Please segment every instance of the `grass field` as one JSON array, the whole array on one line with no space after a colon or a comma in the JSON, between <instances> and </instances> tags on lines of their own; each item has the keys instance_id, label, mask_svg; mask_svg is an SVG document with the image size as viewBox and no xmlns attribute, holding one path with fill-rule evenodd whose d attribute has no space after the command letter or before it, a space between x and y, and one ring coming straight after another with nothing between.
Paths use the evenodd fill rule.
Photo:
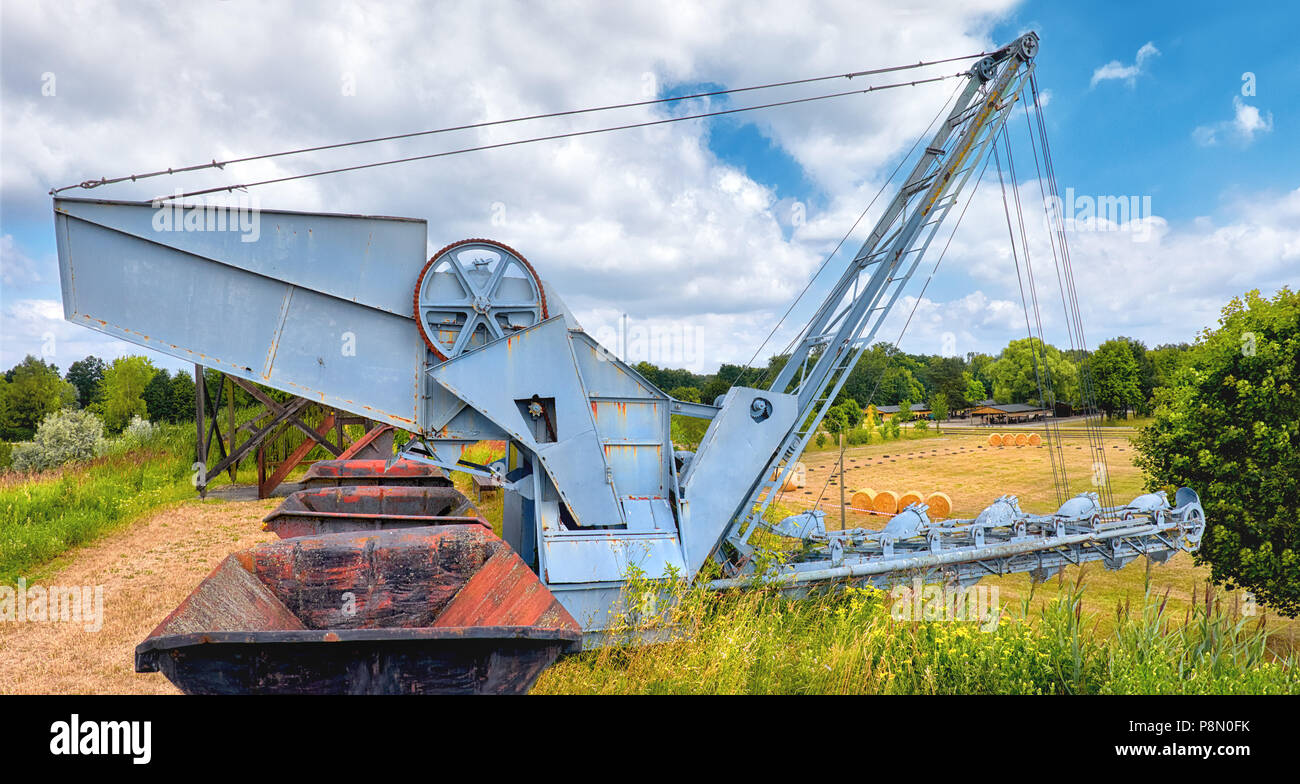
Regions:
<instances>
[{"instance_id":1,"label":"grass field","mask_svg":"<svg viewBox=\"0 0 1300 784\"><path fill-rule=\"evenodd\" d=\"M1154 417L1144 416L1132 416L1125 418L1099 418L1096 423L1102 427L1123 427L1139 429L1148 425L1154 421Z\"/></svg>"},{"instance_id":2,"label":"grass field","mask_svg":"<svg viewBox=\"0 0 1300 784\"><path fill-rule=\"evenodd\" d=\"M922 439L906 439L846 448L844 479L845 490L867 487L877 490L915 490L928 494L939 489L953 499L955 517L972 517L1003 493L1015 493L1026 512L1053 512L1058 505L1053 479L1050 447L990 447L987 442L989 433L946 432ZM1096 466L1086 439L1063 439L1059 455L1066 469L1069 495L1097 489L1093 482L1094 475L1108 474L1117 503L1144 492L1141 474L1132 463L1133 449L1127 436L1106 436L1104 467ZM839 526L839 452L830 450L805 454L808 476L806 488L785 493L780 500L798 506L811 506L820 499L828 517L828 526ZM848 528L870 523L869 516L849 513Z\"/></svg>"},{"instance_id":3,"label":"grass field","mask_svg":"<svg viewBox=\"0 0 1300 784\"><path fill-rule=\"evenodd\" d=\"M0 584L12 583L19 575L37 579L44 574L41 567L76 545L90 542L154 508L192 496L193 435L184 426L166 426L144 447L114 450L86 464L66 466L33 476L8 472L0 477Z\"/></svg>"},{"instance_id":4,"label":"grass field","mask_svg":"<svg viewBox=\"0 0 1300 784\"><path fill-rule=\"evenodd\" d=\"M719 595L687 590L665 625L629 618L623 630L631 637L657 624L670 641L650 646L613 646L565 658L544 673L534 688L536 694L593 693L820 694L1300 694L1300 670L1293 657L1280 657L1266 647L1267 638L1256 622L1222 611L1196 612L1185 621L1171 617L1157 600L1137 607L1109 634L1097 634L1082 607L1083 588L1078 588L1037 610L1027 605L1008 609L989 623L899 621L892 616L890 595L867 588L801 599L786 599L770 590L754 589Z\"/></svg>"}]
</instances>

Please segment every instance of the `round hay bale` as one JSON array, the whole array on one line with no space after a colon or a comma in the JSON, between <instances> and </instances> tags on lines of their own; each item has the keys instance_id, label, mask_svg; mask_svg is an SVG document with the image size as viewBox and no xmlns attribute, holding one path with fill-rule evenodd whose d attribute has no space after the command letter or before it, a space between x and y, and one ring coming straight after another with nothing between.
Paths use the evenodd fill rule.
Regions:
<instances>
[{"instance_id":1,"label":"round hay bale","mask_svg":"<svg viewBox=\"0 0 1300 784\"><path fill-rule=\"evenodd\" d=\"M874 509L874 499L877 492L870 488L861 488L852 492L850 502L850 506L855 509L870 511Z\"/></svg>"},{"instance_id":2,"label":"round hay bale","mask_svg":"<svg viewBox=\"0 0 1300 784\"><path fill-rule=\"evenodd\" d=\"M926 498L925 502L929 508L928 515L933 519L942 519L950 517L952 512L952 502L949 496L940 491L933 492Z\"/></svg>"},{"instance_id":3,"label":"round hay bale","mask_svg":"<svg viewBox=\"0 0 1300 784\"><path fill-rule=\"evenodd\" d=\"M910 490L905 492L898 498L898 508L901 510L906 508L913 503L919 503L923 502L924 498L920 491Z\"/></svg>"},{"instance_id":4,"label":"round hay bale","mask_svg":"<svg viewBox=\"0 0 1300 784\"><path fill-rule=\"evenodd\" d=\"M898 495L892 491L884 490L874 495L872 508L878 513L894 514L898 512Z\"/></svg>"},{"instance_id":5,"label":"round hay bale","mask_svg":"<svg viewBox=\"0 0 1300 784\"><path fill-rule=\"evenodd\" d=\"M1041 445L1042 440L1039 434L1035 433L1031 433L1028 437L1028 445L1036 447Z\"/></svg>"},{"instance_id":6,"label":"round hay bale","mask_svg":"<svg viewBox=\"0 0 1300 784\"><path fill-rule=\"evenodd\" d=\"M805 487L806 483L806 466L801 462L797 462L789 471L781 487L781 492L788 492ZM782 470L778 468L773 475L773 480L776 480Z\"/></svg>"},{"instance_id":7,"label":"round hay bale","mask_svg":"<svg viewBox=\"0 0 1300 784\"><path fill-rule=\"evenodd\" d=\"M996 433L994 434L990 434L988 438L988 442L989 446L999 447L1003 445L1003 439L1001 435Z\"/></svg>"},{"instance_id":8,"label":"round hay bale","mask_svg":"<svg viewBox=\"0 0 1300 784\"><path fill-rule=\"evenodd\" d=\"M1023 433L1015 434L1015 445L1019 447L1027 446L1028 442L1028 438L1027 434Z\"/></svg>"}]
</instances>

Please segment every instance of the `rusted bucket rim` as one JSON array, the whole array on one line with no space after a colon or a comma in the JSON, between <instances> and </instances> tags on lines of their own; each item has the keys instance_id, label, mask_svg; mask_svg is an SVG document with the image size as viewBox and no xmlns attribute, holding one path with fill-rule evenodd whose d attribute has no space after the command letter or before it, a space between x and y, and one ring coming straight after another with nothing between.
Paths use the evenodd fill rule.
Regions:
<instances>
[{"instance_id":1,"label":"rusted bucket rim","mask_svg":"<svg viewBox=\"0 0 1300 784\"><path fill-rule=\"evenodd\" d=\"M446 473L444 469L424 463L403 459L399 459L389 466L387 460L381 459L339 459L318 461L310 466L304 478L347 478L370 477L418 478L446 478Z\"/></svg>"},{"instance_id":2,"label":"rusted bucket rim","mask_svg":"<svg viewBox=\"0 0 1300 784\"><path fill-rule=\"evenodd\" d=\"M149 638L135 648L136 673L159 672L158 658L176 650L199 646L228 644L245 645L380 642L420 644L435 643L441 646L473 643L477 641L519 641L544 646L560 643L565 651L577 651L583 635L577 631L559 628L541 628L529 626L498 626L494 627L469 627L333 630L295 630L250 632L232 631L191 633Z\"/></svg>"},{"instance_id":3,"label":"rusted bucket rim","mask_svg":"<svg viewBox=\"0 0 1300 784\"><path fill-rule=\"evenodd\" d=\"M263 518L263 522L269 522L282 517L333 518L347 519L404 520L423 522L427 521L431 525L478 524L491 530L491 524L482 517L462 516L406 515L354 512L317 512L306 510L282 510L277 509Z\"/></svg>"},{"instance_id":4,"label":"rusted bucket rim","mask_svg":"<svg viewBox=\"0 0 1300 784\"><path fill-rule=\"evenodd\" d=\"M533 626L468 626L464 627L426 627L410 628L285 630L281 631L219 631L190 633L150 638L137 645L136 654L207 644L318 643L376 641L406 641L511 640L563 641L571 644L581 640L581 632L560 628L541 628Z\"/></svg>"}]
</instances>

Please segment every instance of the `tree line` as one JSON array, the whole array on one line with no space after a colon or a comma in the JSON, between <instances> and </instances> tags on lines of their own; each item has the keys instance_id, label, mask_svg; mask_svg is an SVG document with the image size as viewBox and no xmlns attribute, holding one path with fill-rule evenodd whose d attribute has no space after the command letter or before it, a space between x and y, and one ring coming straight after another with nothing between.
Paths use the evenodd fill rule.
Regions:
<instances>
[{"instance_id":1,"label":"tree line","mask_svg":"<svg viewBox=\"0 0 1300 784\"><path fill-rule=\"evenodd\" d=\"M926 404L934 411L956 411L990 399L998 403L1064 403L1077 408L1082 403L1081 366L1087 362L1095 405L1109 416L1151 413L1158 390L1169 387L1175 374L1186 364L1190 346L1186 343L1162 345L1150 350L1137 339L1117 336L1087 353L1062 349L1027 338L1012 341L997 356L975 352L953 357L907 353L884 341L869 347L848 377L836 401L837 407L851 401L864 411L868 406ZM29 441L44 416L61 409L85 409L101 417L109 434L119 433L136 415L156 423L193 422L195 384L191 372L159 369L145 356L120 357L109 362L92 355L72 363L62 376L55 365L30 355L0 377L0 441ZM677 399L712 403L734 385L768 386L784 366L789 355L777 355L763 367L748 369L725 363L712 375L659 367L646 361L635 367L645 378ZM242 389L233 389L237 408L256 402ZM217 371L207 370L210 389L217 386ZM266 390L278 399L284 395Z\"/></svg>"},{"instance_id":2,"label":"tree line","mask_svg":"<svg viewBox=\"0 0 1300 784\"><path fill-rule=\"evenodd\" d=\"M154 423L193 422L195 417L195 383L192 373L183 370L173 373L156 367L148 358L141 356L120 357L109 362L92 355L71 364L62 376L55 365L30 355L0 376L0 441L27 441L33 437L37 427L47 415L65 409L89 411L102 419L106 433L118 434L137 416ZM243 389L234 388L235 404L239 409L256 403ZM204 370L208 390L215 390L220 382L218 371ZM276 398L288 396L268 390ZM224 394L232 394L229 386Z\"/></svg>"},{"instance_id":3,"label":"tree line","mask_svg":"<svg viewBox=\"0 0 1300 784\"><path fill-rule=\"evenodd\" d=\"M1175 374L1186 364L1191 346L1185 343L1161 345L1150 349L1141 341L1127 336L1109 339L1092 351L1064 349L1029 338L1013 340L997 355L974 352L959 357L908 353L887 342L876 343L866 350L848 377L836 399L836 407L851 401L864 411L868 406L926 404L937 413L961 410L983 402L1043 404L1052 409L1063 403L1073 409L1081 408L1090 389L1093 405L1108 416L1146 415L1153 411L1157 390L1171 386ZM723 364L715 374L698 374L682 369L661 368L646 361L636 365L637 372L679 400L712 403L733 385L767 387L786 364L788 354L771 357L765 367L745 369L738 365Z\"/></svg>"}]
</instances>

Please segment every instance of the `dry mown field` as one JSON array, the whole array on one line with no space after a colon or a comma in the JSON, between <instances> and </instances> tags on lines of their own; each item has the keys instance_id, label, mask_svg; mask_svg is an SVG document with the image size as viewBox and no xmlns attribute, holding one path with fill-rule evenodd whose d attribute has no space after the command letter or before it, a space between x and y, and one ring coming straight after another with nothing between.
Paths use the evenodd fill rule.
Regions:
<instances>
[{"instance_id":1,"label":"dry mown field","mask_svg":"<svg viewBox=\"0 0 1300 784\"><path fill-rule=\"evenodd\" d=\"M1023 510L1047 514L1057 509L1049 447L989 447L986 433L952 433L933 438L887 442L845 449L846 498L855 489L932 492L943 491L953 499L953 517L972 517L1003 493L1018 495ZM1208 568L1194 565L1190 555L1180 553L1167 563L1149 567L1143 558L1118 571L1108 572L1098 564L1084 565L1085 609L1095 614L1097 627L1104 633L1112 627L1117 602L1128 602L1132 608L1141 608L1148 577L1153 595L1168 596L1170 615L1181 620L1196 601L1204 605ZM788 506L811 507L819 497L830 528L840 527L839 478L835 475L839 452L832 450L806 454L807 487L785 493L780 501ZM1144 492L1142 474L1133 463L1135 451L1126 432L1104 432L1105 470L1110 479L1115 503L1122 503ZM1094 459L1085 439L1074 438L1061 441L1070 494L1093 490ZM980 584L998 587L1001 602L1017 604L1030 594L1030 580L1025 574L986 579ZM1261 610L1268 628L1276 630L1279 647L1295 648L1300 638L1300 623ZM1035 607L1054 599L1078 577L1077 568L1062 571L1059 579L1032 588ZM882 528L887 517L848 511L847 527ZM1226 602L1228 607L1241 606L1241 592L1225 593L1211 589L1212 600Z\"/></svg>"},{"instance_id":2,"label":"dry mown field","mask_svg":"<svg viewBox=\"0 0 1300 784\"><path fill-rule=\"evenodd\" d=\"M926 439L891 441L846 449L846 492L866 486L875 490L918 491L925 495L938 490L947 493L954 503L954 517L972 517L1003 493L1016 494L1024 511L1049 514L1057 508L1048 446L989 447L986 433L954 433ZM811 506L819 496L831 527L839 526L839 479L834 474L838 451L809 452L804 461L808 468L807 487L786 493L781 500L788 504ZM1134 450L1126 434L1104 433L1106 471L1118 504L1144 492L1140 472L1132 462ZM1094 459L1085 438L1064 438L1062 447L1070 494L1093 490ZM872 525L870 516L850 513L848 527Z\"/></svg>"}]
</instances>

